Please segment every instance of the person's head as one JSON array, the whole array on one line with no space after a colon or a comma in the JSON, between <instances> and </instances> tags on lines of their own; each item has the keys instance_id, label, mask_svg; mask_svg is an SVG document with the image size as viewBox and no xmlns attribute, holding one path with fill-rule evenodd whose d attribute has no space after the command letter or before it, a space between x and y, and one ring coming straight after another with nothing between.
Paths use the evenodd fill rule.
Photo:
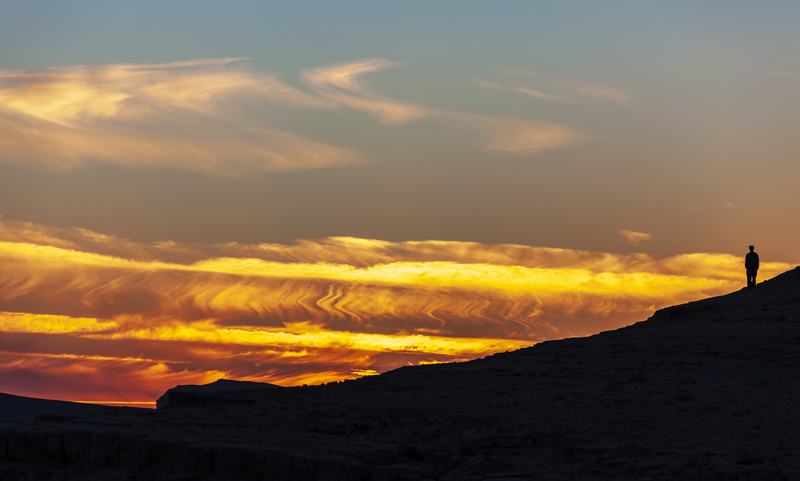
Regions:
<instances>
[{"instance_id":1,"label":"person's head","mask_svg":"<svg viewBox=\"0 0 800 481\"><path fill-rule=\"evenodd\" d=\"M752 253L754 251L754 247L755 246L751 245L750 244L749 249Z\"/></svg>"}]
</instances>

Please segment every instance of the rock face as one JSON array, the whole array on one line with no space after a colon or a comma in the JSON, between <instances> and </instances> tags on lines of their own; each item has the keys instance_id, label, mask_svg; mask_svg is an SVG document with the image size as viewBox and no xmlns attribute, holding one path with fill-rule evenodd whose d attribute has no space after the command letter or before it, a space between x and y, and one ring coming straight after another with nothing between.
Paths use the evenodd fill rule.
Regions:
<instances>
[{"instance_id":1,"label":"rock face","mask_svg":"<svg viewBox=\"0 0 800 481\"><path fill-rule=\"evenodd\" d=\"M800 479L800 267L749 290L661 310L645 322L586 338L554 341L465 363L406 367L377 376L319 386L239 391L196 392L157 411L135 410L98 413L76 418L44 418L36 423L0 423L0 479L187 480L222 479L368 481L458 480L729 479Z\"/></svg>"},{"instance_id":2,"label":"rock face","mask_svg":"<svg viewBox=\"0 0 800 481\"><path fill-rule=\"evenodd\" d=\"M170 406L174 406L192 402L191 399L195 396L190 393L203 393L200 397L211 403L213 398L204 394L228 391L238 391L256 389L283 388L273 384L258 382L229 380L225 379L220 379L215 382L203 385L179 385L165 392L157 401L157 408L161 409Z\"/></svg>"}]
</instances>

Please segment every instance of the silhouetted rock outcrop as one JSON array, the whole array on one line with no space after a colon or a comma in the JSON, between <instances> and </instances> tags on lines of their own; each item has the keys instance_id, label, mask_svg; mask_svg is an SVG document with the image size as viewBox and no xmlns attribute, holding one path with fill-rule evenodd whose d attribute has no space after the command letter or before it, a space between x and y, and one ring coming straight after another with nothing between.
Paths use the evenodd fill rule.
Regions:
<instances>
[{"instance_id":1,"label":"silhouetted rock outcrop","mask_svg":"<svg viewBox=\"0 0 800 481\"><path fill-rule=\"evenodd\" d=\"M192 392L191 402L156 411L136 410L26 423L0 423L0 478L5 479L211 479L374 481L544 479L550 480L633 479L800 479L800 319L800 268L761 284L757 288L658 311L646 322L585 338L554 341L465 363L406 367L377 376L319 386L206 393Z\"/></svg>"},{"instance_id":2,"label":"silhouetted rock outcrop","mask_svg":"<svg viewBox=\"0 0 800 481\"><path fill-rule=\"evenodd\" d=\"M235 399L229 396L208 396L207 393L215 393L233 391L238 391L256 389L281 388L281 386L262 382L242 381L220 379L215 382L203 385L179 385L166 391L157 401L157 408L161 409L169 406L190 405L203 403L208 404L220 403L224 399ZM198 397L193 393L202 393Z\"/></svg>"}]
</instances>

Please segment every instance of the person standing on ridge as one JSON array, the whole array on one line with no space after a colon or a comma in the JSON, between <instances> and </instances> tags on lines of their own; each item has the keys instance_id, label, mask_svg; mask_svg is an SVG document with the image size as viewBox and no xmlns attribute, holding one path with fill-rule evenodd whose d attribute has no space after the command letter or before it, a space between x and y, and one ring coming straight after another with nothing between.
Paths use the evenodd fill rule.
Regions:
<instances>
[{"instance_id":1,"label":"person standing on ridge","mask_svg":"<svg viewBox=\"0 0 800 481\"><path fill-rule=\"evenodd\" d=\"M750 252L746 254L745 261L745 265L747 276L747 288L751 289L755 288L756 284L756 280L757 272L759 268L759 258L758 254L754 252L754 246L750 245L749 248Z\"/></svg>"}]
</instances>

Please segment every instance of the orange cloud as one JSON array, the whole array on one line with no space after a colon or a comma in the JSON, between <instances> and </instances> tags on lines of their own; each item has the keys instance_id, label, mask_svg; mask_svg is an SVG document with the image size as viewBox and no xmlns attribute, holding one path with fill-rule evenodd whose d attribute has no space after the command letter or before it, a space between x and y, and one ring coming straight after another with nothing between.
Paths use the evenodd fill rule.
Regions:
<instances>
[{"instance_id":1,"label":"orange cloud","mask_svg":"<svg viewBox=\"0 0 800 481\"><path fill-rule=\"evenodd\" d=\"M468 359L525 346L547 339L590 334L643 319L657 308L736 290L742 286L742 257L723 254L687 254L659 260L643 254L626 255L524 246L440 241L393 242L343 237L299 241L294 244L256 244L183 245L172 242L142 244L81 229L61 229L0 219L0 333L0 356L6 361L0 372L0 391L38 396L52 388L52 396L81 400L151 401L172 384L206 381L224 377L288 384L332 381L403 365ZM68 384L83 377L92 377L92 399L72 393ZM760 275L765 279L791 268L788 264L764 262Z\"/></svg>"}]
</instances>

